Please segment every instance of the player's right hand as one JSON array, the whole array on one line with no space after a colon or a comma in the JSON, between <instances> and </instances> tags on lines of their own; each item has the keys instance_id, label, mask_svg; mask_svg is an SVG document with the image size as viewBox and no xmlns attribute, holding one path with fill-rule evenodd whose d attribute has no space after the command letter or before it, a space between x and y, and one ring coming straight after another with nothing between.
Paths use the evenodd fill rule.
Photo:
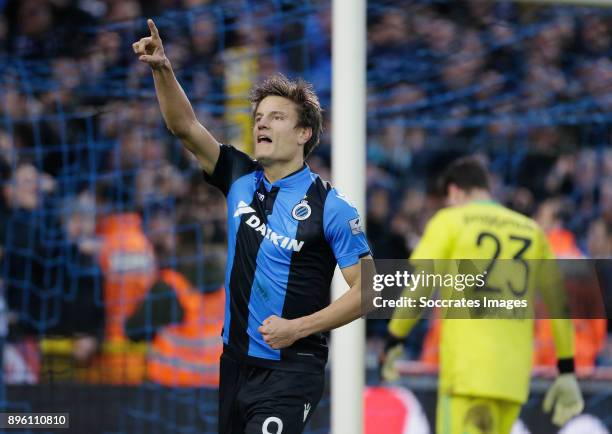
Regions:
<instances>
[{"instance_id":1,"label":"player's right hand","mask_svg":"<svg viewBox=\"0 0 612 434\"><path fill-rule=\"evenodd\" d=\"M132 45L135 54L139 55L139 60L147 64L154 69L159 69L166 65L167 59L165 55L163 45L157 28L152 19L148 19L147 22L150 32L150 36L142 38L137 42Z\"/></svg>"},{"instance_id":2,"label":"player's right hand","mask_svg":"<svg viewBox=\"0 0 612 434\"><path fill-rule=\"evenodd\" d=\"M403 344L400 340L393 338L389 338L382 353L379 358L379 371L381 380L391 382L396 381L401 377L396 367L396 362L405 357L405 353Z\"/></svg>"}]
</instances>

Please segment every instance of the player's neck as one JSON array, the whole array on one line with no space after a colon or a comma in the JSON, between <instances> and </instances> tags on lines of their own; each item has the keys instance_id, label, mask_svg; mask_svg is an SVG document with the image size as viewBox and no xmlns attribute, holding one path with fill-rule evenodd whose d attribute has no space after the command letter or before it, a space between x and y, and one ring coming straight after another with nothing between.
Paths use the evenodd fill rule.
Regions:
<instances>
[{"instance_id":1,"label":"player's neck","mask_svg":"<svg viewBox=\"0 0 612 434\"><path fill-rule=\"evenodd\" d=\"M264 166L264 174L267 180L271 183L273 183L301 169L304 165L304 159L297 159L290 162L277 163Z\"/></svg>"},{"instance_id":2,"label":"player's neck","mask_svg":"<svg viewBox=\"0 0 612 434\"><path fill-rule=\"evenodd\" d=\"M490 201L494 200L493 199L491 195L488 191L484 190L472 190L466 197L466 203L475 202Z\"/></svg>"}]
</instances>

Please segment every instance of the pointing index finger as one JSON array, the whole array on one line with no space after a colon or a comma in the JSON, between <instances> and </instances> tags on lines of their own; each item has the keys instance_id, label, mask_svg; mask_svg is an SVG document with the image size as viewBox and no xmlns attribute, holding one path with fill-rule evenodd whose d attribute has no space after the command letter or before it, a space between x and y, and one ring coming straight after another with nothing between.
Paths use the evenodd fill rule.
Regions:
<instances>
[{"instance_id":1,"label":"pointing index finger","mask_svg":"<svg viewBox=\"0 0 612 434\"><path fill-rule=\"evenodd\" d=\"M151 36L155 38L158 38L159 36L158 30L155 24L152 19L148 19L147 22L149 28L151 33Z\"/></svg>"}]
</instances>

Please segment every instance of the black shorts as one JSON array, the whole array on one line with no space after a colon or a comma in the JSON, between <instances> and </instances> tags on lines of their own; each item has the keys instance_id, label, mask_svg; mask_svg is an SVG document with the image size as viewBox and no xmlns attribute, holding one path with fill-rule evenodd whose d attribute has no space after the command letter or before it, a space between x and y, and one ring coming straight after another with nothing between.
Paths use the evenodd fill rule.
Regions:
<instances>
[{"instance_id":1,"label":"black shorts","mask_svg":"<svg viewBox=\"0 0 612 434\"><path fill-rule=\"evenodd\" d=\"M324 373L316 374L312 373L292 372L255 366L238 361L225 354L221 355L220 374L219 405L219 434L300 434L315 410L322 396L325 378Z\"/></svg>"}]
</instances>

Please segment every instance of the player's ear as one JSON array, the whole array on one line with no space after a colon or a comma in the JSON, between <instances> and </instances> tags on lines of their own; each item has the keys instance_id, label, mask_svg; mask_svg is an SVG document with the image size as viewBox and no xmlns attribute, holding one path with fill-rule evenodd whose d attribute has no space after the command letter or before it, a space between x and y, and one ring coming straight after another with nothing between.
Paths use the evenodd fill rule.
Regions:
<instances>
[{"instance_id":1,"label":"player's ear","mask_svg":"<svg viewBox=\"0 0 612 434\"><path fill-rule=\"evenodd\" d=\"M310 127L299 127L298 130L298 141L300 145L304 145L305 144L309 141L312 136L312 128Z\"/></svg>"},{"instance_id":2,"label":"player's ear","mask_svg":"<svg viewBox=\"0 0 612 434\"><path fill-rule=\"evenodd\" d=\"M446 188L446 200L449 205L455 205L458 197L461 191L461 190L457 185L453 183L449 183Z\"/></svg>"},{"instance_id":3,"label":"player's ear","mask_svg":"<svg viewBox=\"0 0 612 434\"><path fill-rule=\"evenodd\" d=\"M445 198L450 199L453 193L453 187L457 187L454 184L450 183L443 187L443 192L442 192Z\"/></svg>"}]
</instances>

